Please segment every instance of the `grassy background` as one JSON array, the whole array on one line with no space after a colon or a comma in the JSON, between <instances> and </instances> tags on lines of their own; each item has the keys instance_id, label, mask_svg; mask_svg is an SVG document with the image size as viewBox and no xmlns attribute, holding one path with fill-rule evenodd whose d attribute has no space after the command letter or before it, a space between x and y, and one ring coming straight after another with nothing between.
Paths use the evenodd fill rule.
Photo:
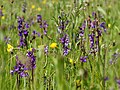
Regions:
<instances>
[{"instance_id":1,"label":"grassy background","mask_svg":"<svg viewBox=\"0 0 120 90\"><path fill-rule=\"evenodd\" d=\"M26 21L32 18L35 20L38 14L42 15L42 18L47 21L48 25L48 31L47 35L53 39L48 39L47 37L43 37L43 39L37 37L35 41L33 42L32 47L40 49L36 53L36 66L34 76L34 84L30 83L30 88L27 78L21 78L20 90L76 90L102 90L106 89L107 90L111 89L118 90L120 86L116 83L115 78L120 79L120 58L117 59L116 63L111 65L109 62L115 52L118 53L120 52L120 40L119 42L120 34L120 0L85 0L76 0L77 4L74 2L75 0L45 0L31 0L13 0L15 2L11 3L12 0L4 0L0 0L0 5L3 5L2 9L5 19L0 18L0 90L16 90L17 81L16 80L16 75L11 76L10 71L15 65L15 54L20 51L15 49L13 54L8 53L6 49L7 49L7 45L4 40L4 37L7 36L12 39L8 42L17 49L19 39L17 27L17 16L24 17ZM92 14L93 11L101 14L103 18L98 18L102 22L106 22L107 32L106 34L103 34L101 44L101 59L99 56L95 56L90 55L88 61L82 64L79 59L82 54L80 48L77 48L74 40L79 26L81 26L83 22L88 16ZM62 46L59 41L59 35L57 32L57 28L58 17L63 11L67 16L66 18L70 21L67 28L67 32L70 37L70 44L71 50L67 56L62 56ZM42 45L49 45L54 42L56 42L59 48L51 49L49 46L49 51L48 56L44 56L44 48ZM38 24L34 24L29 30L31 34L33 30L36 30L42 34L42 30L40 29ZM26 13L22 13L22 7L25 1L27 5ZM105 83L105 88L103 81L103 72L105 68L105 76L109 78ZM85 42L85 47L88 52L89 49L88 42ZM26 54L26 48L19 50ZM74 64L71 64L69 61L70 57L72 59ZM9 29L13 24L16 28ZM105 66L104 68L102 63L105 59ZM34 9L31 9L32 5L36 5ZM42 68L46 65L45 64L47 60L47 64L46 68ZM35 9L40 8L42 9L39 11ZM86 35L89 31L85 31ZM38 48L39 44L42 47ZM108 27L108 25L109 24L112 26ZM104 44L106 47L103 48ZM92 67L92 71L91 69L90 65ZM86 8L82 9L79 8Z\"/></svg>"}]
</instances>

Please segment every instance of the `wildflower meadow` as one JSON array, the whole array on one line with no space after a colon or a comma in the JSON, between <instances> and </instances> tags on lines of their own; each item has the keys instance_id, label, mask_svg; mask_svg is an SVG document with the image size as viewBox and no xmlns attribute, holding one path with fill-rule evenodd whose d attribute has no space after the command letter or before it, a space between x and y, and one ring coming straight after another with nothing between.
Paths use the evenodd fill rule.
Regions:
<instances>
[{"instance_id":1,"label":"wildflower meadow","mask_svg":"<svg viewBox=\"0 0 120 90\"><path fill-rule=\"evenodd\" d=\"M120 0L0 0L0 90L120 90Z\"/></svg>"}]
</instances>

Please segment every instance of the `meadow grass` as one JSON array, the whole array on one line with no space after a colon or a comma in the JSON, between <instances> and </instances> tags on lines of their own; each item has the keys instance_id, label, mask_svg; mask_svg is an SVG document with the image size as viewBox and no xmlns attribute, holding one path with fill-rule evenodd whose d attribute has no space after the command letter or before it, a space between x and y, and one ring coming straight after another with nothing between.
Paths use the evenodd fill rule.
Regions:
<instances>
[{"instance_id":1,"label":"meadow grass","mask_svg":"<svg viewBox=\"0 0 120 90\"><path fill-rule=\"evenodd\" d=\"M0 90L119 90L120 88L120 49L120 40L119 42L120 34L120 1L118 0L0 0L0 62ZM19 66L20 72L17 67L16 71L14 71L15 66L19 64L27 66L29 70L24 70L24 66ZM20 76L26 74L30 74L26 76ZM21 42L25 44L20 46ZM11 70L13 70L14 72L12 75ZM28 23L28 27L27 29L26 23ZM39 15L42 15L42 20ZM16 56L19 56L17 61ZM21 28L17 26L22 25ZM24 33L29 32L28 35ZM22 38L23 42L19 40ZM35 33L32 32L35 30ZM33 64L35 64L35 68ZM24 21L21 20L24 19Z\"/></svg>"}]
</instances>

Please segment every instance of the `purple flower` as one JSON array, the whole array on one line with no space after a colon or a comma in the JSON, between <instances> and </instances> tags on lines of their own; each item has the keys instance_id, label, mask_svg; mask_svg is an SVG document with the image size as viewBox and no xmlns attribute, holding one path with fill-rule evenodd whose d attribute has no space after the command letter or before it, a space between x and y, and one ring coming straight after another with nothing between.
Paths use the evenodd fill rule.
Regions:
<instances>
[{"instance_id":1,"label":"purple flower","mask_svg":"<svg viewBox=\"0 0 120 90\"><path fill-rule=\"evenodd\" d=\"M32 37L33 36L31 41L35 39L37 34L38 37L40 37L40 33L38 31L37 33L35 29L32 33Z\"/></svg>"},{"instance_id":2,"label":"purple flower","mask_svg":"<svg viewBox=\"0 0 120 90\"><path fill-rule=\"evenodd\" d=\"M63 55L65 56L68 55L69 51L69 48L68 47L64 47Z\"/></svg>"},{"instance_id":3,"label":"purple flower","mask_svg":"<svg viewBox=\"0 0 120 90\"><path fill-rule=\"evenodd\" d=\"M105 22L102 22L100 25L100 27L104 29L104 32L106 32Z\"/></svg>"},{"instance_id":4,"label":"purple flower","mask_svg":"<svg viewBox=\"0 0 120 90\"><path fill-rule=\"evenodd\" d=\"M22 37L23 36L23 32L21 31L19 31L19 36Z\"/></svg>"},{"instance_id":5,"label":"purple flower","mask_svg":"<svg viewBox=\"0 0 120 90\"><path fill-rule=\"evenodd\" d=\"M20 37L20 47L26 46L25 45L24 38L22 37Z\"/></svg>"},{"instance_id":6,"label":"purple flower","mask_svg":"<svg viewBox=\"0 0 120 90\"><path fill-rule=\"evenodd\" d=\"M61 38L60 39L60 40L63 46L63 55L66 56L68 54L69 50L68 46L69 42L69 38L67 34L66 34Z\"/></svg>"},{"instance_id":7,"label":"purple flower","mask_svg":"<svg viewBox=\"0 0 120 90\"><path fill-rule=\"evenodd\" d=\"M82 37L84 36L84 29L80 27L79 28L80 32L79 30L79 36Z\"/></svg>"},{"instance_id":8,"label":"purple flower","mask_svg":"<svg viewBox=\"0 0 120 90\"><path fill-rule=\"evenodd\" d=\"M91 21L90 26L91 24L91 28L96 28L97 27L97 23L95 19L94 21Z\"/></svg>"},{"instance_id":9,"label":"purple flower","mask_svg":"<svg viewBox=\"0 0 120 90\"><path fill-rule=\"evenodd\" d=\"M47 33L47 29L48 25L45 20L43 23L44 35L48 34Z\"/></svg>"},{"instance_id":10,"label":"purple flower","mask_svg":"<svg viewBox=\"0 0 120 90\"><path fill-rule=\"evenodd\" d=\"M85 29L86 27L86 21L84 21L83 25L82 23L82 28Z\"/></svg>"},{"instance_id":11,"label":"purple flower","mask_svg":"<svg viewBox=\"0 0 120 90\"><path fill-rule=\"evenodd\" d=\"M65 21L60 21L59 25L60 23L59 29L64 30L65 29L64 22Z\"/></svg>"},{"instance_id":12,"label":"purple flower","mask_svg":"<svg viewBox=\"0 0 120 90\"><path fill-rule=\"evenodd\" d=\"M69 20L65 19L65 17L66 19L65 14L60 15L62 16L58 16L58 20L59 18L58 23L58 32L60 33L64 32L64 31L67 26L69 22Z\"/></svg>"},{"instance_id":13,"label":"purple flower","mask_svg":"<svg viewBox=\"0 0 120 90\"><path fill-rule=\"evenodd\" d=\"M22 30L24 19L25 18L18 17L18 30Z\"/></svg>"},{"instance_id":14,"label":"purple flower","mask_svg":"<svg viewBox=\"0 0 120 90\"><path fill-rule=\"evenodd\" d=\"M24 30L23 32L25 37L25 39L28 35L28 30Z\"/></svg>"},{"instance_id":15,"label":"purple flower","mask_svg":"<svg viewBox=\"0 0 120 90\"><path fill-rule=\"evenodd\" d=\"M29 75L28 74L26 71L27 70L24 64L23 64L19 61L17 59L16 66L14 66L14 69L9 72L13 75L15 73L19 74L21 77L25 77Z\"/></svg>"},{"instance_id":16,"label":"purple flower","mask_svg":"<svg viewBox=\"0 0 120 90\"><path fill-rule=\"evenodd\" d=\"M44 35L48 34L47 33L47 30L44 30Z\"/></svg>"},{"instance_id":17,"label":"purple flower","mask_svg":"<svg viewBox=\"0 0 120 90\"><path fill-rule=\"evenodd\" d=\"M21 77L25 77L28 76L28 73L24 72L21 72L20 75Z\"/></svg>"},{"instance_id":18,"label":"purple flower","mask_svg":"<svg viewBox=\"0 0 120 90\"><path fill-rule=\"evenodd\" d=\"M67 47L69 43L69 39L67 34L66 34L61 38L60 39L60 40L64 47Z\"/></svg>"},{"instance_id":19,"label":"purple flower","mask_svg":"<svg viewBox=\"0 0 120 90\"><path fill-rule=\"evenodd\" d=\"M43 28L47 28L48 26L49 25L45 22L47 21L43 21Z\"/></svg>"},{"instance_id":20,"label":"purple flower","mask_svg":"<svg viewBox=\"0 0 120 90\"><path fill-rule=\"evenodd\" d=\"M48 46L46 46L45 45L44 50L45 55L48 55Z\"/></svg>"},{"instance_id":21,"label":"purple flower","mask_svg":"<svg viewBox=\"0 0 120 90\"><path fill-rule=\"evenodd\" d=\"M96 36L92 33L93 34L89 34L90 44L90 48L93 48L94 44L94 36Z\"/></svg>"},{"instance_id":22,"label":"purple flower","mask_svg":"<svg viewBox=\"0 0 120 90\"><path fill-rule=\"evenodd\" d=\"M41 29L42 27L44 35L47 35L47 29L48 25L47 22L42 20L42 16L41 15L37 15L37 21L39 24ZM40 34L37 35L40 36Z\"/></svg>"},{"instance_id":23,"label":"purple flower","mask_svg":"<svg viewBox=\"0 0 120 90\"><path fill-rule=\"evenodd\" d=\"M104 80L105 81L109 80L109 78L107 77L105 77Z\"/></svg>"},{"instance_id":24,"label":"purple flower","mask_svg":"<svg viewBox=\"0 0 120 90\"><path fill-rule=\"evenodd\" d=\"M25 23L25 27L28 29L30 26L28 23Z\"/></svg>"},{"instance_id":25,"label":"purple flower","mask_svg":"<svg viewBox=\"0 0 120 90\"><path fill-rule=\"evenodd\" d=\"M81 62L86 62L87 60L86 61L87 57L88 56L84 56L80 57Z\"/></svg>"},{"instance_id":26,"label":"purple flower","mask_svg":"<svg viewBox=\"0 0 120 90\"><path fill-rule=\"evenodd\" d=\"M103 35L102 34L102 31L101 30L97 30L98 37L99 36Z\"/></svg>"},{"instance_id":27,"label":"purple flower","mask_svg":"<svg viewBox=\"0 0 120 90\"><path fill-rule=\"evenodd\" d=\"M35 49L33 47L32 51L28 51L27 54L28 58L29 56L30 62L31 67L28 69L34 69L36 66L36 56L34 55Z\"/></svg>"},{"instance_id":28,"label":"purple flower","mask_svg":"<svg viewBox=\"0 0 120 90\"><path fill-rule=\"evenodd\" d=\"M14 72L12 69L10 72L13 76Z\"/></svg>"},{"instance_id":29,"label":"purple flower","mask_svg":"<svg viewBox=\"0 0 120 90\"><path fill-rule=\"evenodd\" d=\"M96 13L94 12L92 12L92 16L95 17Z\"/></svg>"},{"instance_id":30,"label":"purple flower","mask_svg":"<svg viewBox=\"0 0 120 90\"><path fill-rule=\"evenodd\" d=\"M42 16L41 15L37 15L37 21L38 23L42 23Z\"/></svg>"},{"instance_id":31,"label":"purple flower","mask_svg":"<svg viewBox=\"0 0 120 90\"><path fill-rule=\"evenodd\" d=\"M37 33L38 37L40 37L40 33L39 32Z\"/></svg>"},{"instance_id":32,"label":"purple flower","mask_svg":"<svg viewBox=\"0 0 120 90\"><path fill-rule=\"evenodd\" d=\"M28 30L19 30L20 42L19 46L21 46L19 47L27 46L27 39L26 41L28 34Z\"/></svg>"},{"instance_id":33,"label":"purple flower","mask_svg":"<svg viewBox=\"0 0 120 90\"><path fill-rule=\"evenodd\" d=\"M37 15L37 23L39 23L41 29L43 27L42 22L42 16L41 15Z\"/></svg>"},{"instance_id":34,"label":"purple flower","mask_svg":"<svg viewBox=\"0 0 120 90\"><path fill-rule=\"evenodd\" d=\"M114 53L112 56L112 57L109 62L110 62L110 64L116 63L117 59L120 57L120 53Z\"/></svg>"},{"instance_id":35,"label":"purple flower","mask_svg":"<svg viewBox=\"0 0 120 90\"><path fill-rule=\"evenodd\" d=\"M119 84L117 85L120 85L120 79L119 79L115 81Z\"/></svg>"},{"instance_id":36,"label":"purple flower","mask_svg":"<svg viewBox=\"0 0 120 90\"><path fill-rule=\"evenodd\" d=\"M32 34L35 35L37 34L36 30L33 30Z\"/></svg>"}]
</instances>

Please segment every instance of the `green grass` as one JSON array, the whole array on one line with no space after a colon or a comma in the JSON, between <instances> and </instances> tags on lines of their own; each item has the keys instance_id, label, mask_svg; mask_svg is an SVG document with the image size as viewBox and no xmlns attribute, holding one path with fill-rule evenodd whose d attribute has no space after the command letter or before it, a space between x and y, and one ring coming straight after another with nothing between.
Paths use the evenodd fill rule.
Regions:
<instances>
[{"instance_id":1,"label":"green grass","mask_svg":"<svg viewBox=\"0 0 120 90\"><path fill-rule=\"evenodd\" d=\"M0 90L58 90L111 90L111 89L115 90L119 90L120 84L117 83L116 80L120 80L120 40L119 42L120 34L120 9L119 11L120 5L120 0L47 0L45 4L43 4L43 0L1 0L0 3L1 9L4 15L4 19L0 15ZM13 70L16 63L16 58L17 53L21 52L25 56L29 48L36 48L35 54L36 58L36 67L34 70L34 81L31 80L32 76L31 70L26 71L29 73L29 77L20 77L20 83L18 88L17 74L11 75L9 71ZM105 26L107 29L106 33L102 29L102 35L99 39L99 46L100 50L94 54L90 54L90 41L88 35L94 32L97 33L97 29L90 28L89 29L87 25L84 31L84 37L81 37L77 42L76 39L77 35L79 32L79 27L81 27L84 21L84 20L88 20L89 15L92 21L95 19L91 16L93 12L96 12L97 16L98 23L105 22ZM19 45L18 26L17 19L19 17L24 17L25 22L31 23L31 19L36 22L29 29L28 45L28 49L25 47L18 49L17 46ZM63 46L60 41L60 39L63 35L58 33L58 26L60 21L58 16L61 16L63 21L69 20L68 24L64 31L64 33L68 34L70 40L68 46L70 49L69 54L65 56L63 54ZM41 15L43 20L47 22L48 26L47 31L47 35L43 35L43 29L40 28L36 20L37 15ZM7 52L7 45L5 40L4 42L4 36L11 37L9 42L14 48L13 53ZM40 33L44 37L38 37L30 43L31 38L32 40L32 34L33 29ZM81 56L87 56L87 62L81 62L80 59ZM26 13L22 13L22 8L25 1L26 3ZM57 47L53 49L49 47L53 42L57 43ZM44 46L48 46L48 55L45 55L44 50ZM113 57L114 52L118 54L118 57ZM114 63L110 64L110 59L113 59ZM104 77L108 77L108 81L107 79L104 83ZM32 5L35 5L35 8L31 9ZM40 11L36 10L41 7ZM11 26L15 27L10 30ZM11 1L15 1L12 4ZM53 4L52 1L56 1ZM72 62L69 61L72 59ZM100 29L99 27L96 28Z\"/></svg>"}]
</instances>

